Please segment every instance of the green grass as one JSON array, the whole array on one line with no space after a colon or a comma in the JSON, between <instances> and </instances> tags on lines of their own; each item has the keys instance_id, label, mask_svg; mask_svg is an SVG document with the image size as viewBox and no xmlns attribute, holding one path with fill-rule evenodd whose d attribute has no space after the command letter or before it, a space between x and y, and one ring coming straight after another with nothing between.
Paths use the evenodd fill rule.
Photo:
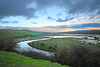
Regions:
<instances>
[{"instance_id":1,"label":"green grass","mask_svg":"<svg viewBox=\"0 0 100 67\"><path fill-rule=\"evenodd\" d=\"M9 30L5 29L7 30L0 30L0 38L6 36L7 35L11 35L13 37L17 37L30 35L40 35L41 33L31 31L27 30Z\"/></svg>"},{"instance_id":2,"label":"green grass","mask_svg":"<svg viewBox=\"0 0 100 67\"><path fill-rule=\"evenodd\" d=\"M63 39L65 38L62 38L58 39L52 39L50 40L38 41L28 44L31 46L42 50L51 51L55 51L54 45L55 47L55 45L60 46L64 46L68 45L71 46L76 45L74 46L82 45L86 45L84 44L83 44L78 41L80 39L73 38L69 38L65 39L67 38ZM46 45L42 47L41 45L40 45L36 43L44 43ZM54 47L51 49L49 49L50 46ZM34 43L34 45L32 44Z\"/></svg>"},{"instance_id":3,"label":"green grass","mask_svg":"<svg viewBox=\"0 0 100 67\"><path fill-rule=\"evenodd\" d=\"M28 57L26 57L22 55L17 54L12 52L8 52L0 51L0 67L70 67L68 66L64 66L57 63L53 63L49 61L37 59L33 59Z\"/></svg>"},{"instance_id":4,"label":"green grass","mask_svg":"<svg viewBox=\"0 0 100 67\"><path fill-rule=\"evenodd\" d=\"M48 40L38 41L30 43L29 44L29 45L38 49L41 49L42 50L54 52L55 50L55 46L54 48L55 45L60 46L75 46L84 45L89 47L90 48L100 48L98 46L100 45L90 44L91 43L86 44L85 42L81 43L79 40L81 39L73 38L56 38L54 39ZM46 45L42 47L42 46L37 43L44 43ZM50 50L49 47L52 46L52 48ZM34 43L34 44L33 45L33 43Z\"/></svg>"}]
</instances>

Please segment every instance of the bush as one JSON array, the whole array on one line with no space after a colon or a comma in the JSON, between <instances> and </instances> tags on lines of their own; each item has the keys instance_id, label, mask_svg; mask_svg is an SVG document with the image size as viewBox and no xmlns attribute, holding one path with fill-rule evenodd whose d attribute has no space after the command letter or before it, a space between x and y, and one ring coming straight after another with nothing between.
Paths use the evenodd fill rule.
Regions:
<instances>
[{"instance_id":1,"label":"bush","mask_svg":"<svg viewBox=\"0 0 100 67\"><path fill-rule=\"evenodd\" d=\"M3 51L15 51L14 48L16 48L16 45L12 37L8 35L5 36L7 37L1 37L0 40L0 50Z\"/></svg>"},{"instance_id":2,"label":"bush","mask_svg":"<svg viewBox=\"0 0 100 67\"><path fill-rule=\"evenodd\" d=\"M71 48L71 57L70 57L72 62L71 63L72 67L86 67L88 66L84 66L87 62L87 57L90 55L88 55L90 50L89 49L88 47L84 46L75 46ZM90 65L89 67L91 67Z\"/></svg>"},{"instance_id":3,"label":"bush","mask_svg":"<svg viewBox=\"0 0 100 67\"><path fill-rule=\"evenodd\" d=\"M94 48L91 49L85 46L74 46L70 47L67 46L63 47L57 47L57 49L54 56L54 61L60 63L64 65L69 65L73 67L100 67L100 49Z\"/></svg>"},{"instance_id":4,"label":"bush","mask_svg":"<svg viewBox=\"0 0 100 67\"><path fill-rule=\"evenodd\" d=\"M91 50L88 55L86 59L87 63L84 64L91 67L100 67L100 49L99 48L95 48Z\"/></svg>"},{"instance_id":5,"label":"bush","mask_svg":"<svg viewBox=\"0 0 100 67\"><path fill-rule=\"evenodd\" d=\"M52 49L52 46L47 47L50 49Z\"/></svg>"},{"instance_id":6,"label":"bush","mask_svg":"<svg viewBox=\"0 0 100 67\"><path fill-rule=\"evenodd\" d=\"M64 65L70 65L71 61L70 62L70 57L69 48L64 46L64 47L59 46L59 48L58 46L54 55L54 61L60 63Z\"/></svg>"},{"instance_id":7,"label":"bush","mask_svg":"<svg viewBox=\"0 0 100 67\"><path fill-rule=\"evenodd\" d=\"M40 44L42 47L46 45L43 43Z\"/></svg>"},{"instance_id":8,"label":"bush","mask_svg":"<svg viewBox=\"0 0 100 67\"><path fill-rule=\"evenodd\" d=\"M30 57L34 59L38 59L49 60L51 61L52 59L52 57L44 55L45 54L35 52L31 50L25 51L24 50L20 52L17 53L24 55L28 57Z\"/></svg>"}]
</instances>

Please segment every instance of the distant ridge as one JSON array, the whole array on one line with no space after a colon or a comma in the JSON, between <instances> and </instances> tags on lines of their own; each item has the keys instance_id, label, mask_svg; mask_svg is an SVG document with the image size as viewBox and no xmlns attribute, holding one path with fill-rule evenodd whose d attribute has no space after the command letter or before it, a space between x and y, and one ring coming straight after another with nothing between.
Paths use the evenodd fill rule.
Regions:
<instances>
[{"instance_id":1,"label":"distant ridge","mask_svg":"<svg viewBox=\"0 0 100 67\"><path fill-rule=\"evenodd\" d=\"M61 32L59 33L68 34L100 34L100 30L79 30L77 31L65 32Z\"/></svg>"}]
</instances>

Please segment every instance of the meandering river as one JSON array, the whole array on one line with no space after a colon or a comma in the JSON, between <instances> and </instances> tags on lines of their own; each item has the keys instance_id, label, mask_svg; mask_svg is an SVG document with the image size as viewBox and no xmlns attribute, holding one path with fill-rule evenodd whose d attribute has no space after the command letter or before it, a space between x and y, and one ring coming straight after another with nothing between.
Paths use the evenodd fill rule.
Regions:
<instances>
[{"instance_id":1,"label":"meandering river","mask_svg":"<svg viewBox=\"0 0 100 67\"><path fill-rule=\"evenodd\" d=\"M54 38L66 38L70 37L77 38L83 38L87 36L49 36L49 38L46 38L34 40L25 41L17 43L19 47L17 50L19 51L23 51L23 50L27 51L30 50L38 53L42 53L46 55L47 56L53 56L55 54L52 52L50 52L42 50L37 49L32 47L28 45L28 43L36 41L46 40ZM88 42L88 40L85 40L84 38L84 41ZM82 41L83 41L83 40L79 40ZM95 41L95 40L94 39L94 41ZM92 42L93 42L93 41L92 40Z\"/></svg>"},{"instance_id":2,"label":"meandering river","mask_svg":"<svg viewBox=\"0 0 100 67\"><path fill-rule=\"evenodd\" d=\"M50 38L45 38L41 39L33 40L25 41L17 43L19 47L17 50L19 51L23 51L23 50L27 51L30 50L38 53L42 53L46 55L47 56L51 56L55 53L51 52L45 51L34 48L28 45L28 43L36 41L45 40L52 39Z\"/></svg>"}]
</instances>

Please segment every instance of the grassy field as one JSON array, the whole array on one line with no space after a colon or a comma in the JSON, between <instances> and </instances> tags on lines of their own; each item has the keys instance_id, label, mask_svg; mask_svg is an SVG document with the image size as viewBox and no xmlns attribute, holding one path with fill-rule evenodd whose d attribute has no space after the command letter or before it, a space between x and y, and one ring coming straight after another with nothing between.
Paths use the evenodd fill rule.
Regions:
<instances>
[{"instance_id":1,"label":"grassy field","mask_svg":"<svg viewBox=\"0 0 100 67\"><path fill-rule=\"evenodd\" d=\"M31 58L20 55L12 52L8 52L0 51L0 67L70 67L68 66L64 66L57 63L53 63L49 61L37 59L36 60Z\"/></svg>"},{"instance_id":2,"label":"grassy field","mask_svg":"<svg viewBox=\"0 0 100 67\"><path fill-rule=\"evenodd\" d=\"M74 46L80 45L84 45L86 44L82 44L82 43L77 40L79 39L73 38L61 38L59 39L54 39L41 41L39 41L33 42L28 44L31 46L42 50L51 51L55 51L55 47L58 46L67 46L65 45L69 46L67 45L71 46L76 45ZM45 45L46 46L42 46L37 43L41 43L39 44L44 43ZM50 49L50 47L51 47L51 48Z\"/></svg>"},{"instance_id":3,"label":"grassy field","mask_svg":"<svg viewBox=\"0 0 100 67\"><path fill-rule=\"evenodd\" d=\"M6 35L11 35L13 37L17 37L30 35L40 35L41 33L31 31L27 30L0 30L0 38L3 37L8 36Z\"/></svg>"},{"instance_id":4,"label":"grassy field","mask_svg":"<svg viewBox=\"0 0 100 67\"><path fill-rule=\"evenodd\" d=\"M72 46L85 45L91 48L94 48L97 47L95 48L99 47L93 44L88 43L90 44L86 44L84 41L83 43L78 40L80 39L74 38L55 38L57 39L46 40L42 41L38 41L30 43L28 44L31 46L42 50L51 51L51 52L55 51L56 47L55 49L55 46ZM46 45L43 46L41 45L42 43Z\"/></svg>"}]
</instances>

